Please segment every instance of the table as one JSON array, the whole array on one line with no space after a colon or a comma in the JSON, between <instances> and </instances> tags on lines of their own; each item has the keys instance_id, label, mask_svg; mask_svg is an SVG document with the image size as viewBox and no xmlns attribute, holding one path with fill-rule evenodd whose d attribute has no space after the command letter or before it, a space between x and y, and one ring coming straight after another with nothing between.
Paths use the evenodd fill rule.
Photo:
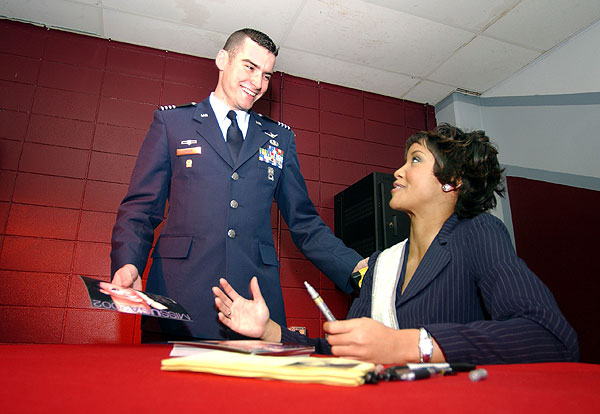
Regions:
<instances>
[{"instance_id":1,"label":"table","mask_svg":"<svg viewBox=\"0 0 600 414\"><path fill-rule=\"evenodd\" d=\"M163 413L200 412L231 413L285 413L340 412L381 413L394 412L417 413L548 413L600 413L600 365L577 363L553 363L486 366L488 379L472 383L466 373L411 382L382 383L357 387L344 387L229 377L187 372L164 372L160 370L160 361L169 355L171 345L0 345L0 408L4 413L35 412L85 413L108 412Z\"/></svg>"}]
</instances>

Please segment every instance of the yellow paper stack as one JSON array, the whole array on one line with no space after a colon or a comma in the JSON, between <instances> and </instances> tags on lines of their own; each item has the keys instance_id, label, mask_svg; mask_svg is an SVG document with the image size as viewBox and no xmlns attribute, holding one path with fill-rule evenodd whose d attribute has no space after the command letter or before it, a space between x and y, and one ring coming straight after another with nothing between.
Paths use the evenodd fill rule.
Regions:
<instances>
[{"instance_id":1,"label":"yellow paper stack","mask_svg":"<svg viewBox=\"0 0 600 414\"><path fill-rule=\"evenodd\" d=\"M304 356L271 356L253 355L215 350L212 350L185 357L169 358L162 361L161 369L167 371L190 371L230 376L270 379L298 382L346 386L356 386L364 384L364 375L375 368L373 364L359 361L330 357L325 358Z\"/></svg>"}]
</instances>

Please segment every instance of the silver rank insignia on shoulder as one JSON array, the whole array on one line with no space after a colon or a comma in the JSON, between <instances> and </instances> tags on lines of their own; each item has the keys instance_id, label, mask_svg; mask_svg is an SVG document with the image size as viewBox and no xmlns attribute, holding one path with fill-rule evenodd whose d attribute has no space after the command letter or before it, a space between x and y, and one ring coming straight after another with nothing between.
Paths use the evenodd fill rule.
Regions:
<instances>
[{"instance_id":1,"label":"silver rank insignia on shoulder","mask_svg":"<svg viewBox=\"0 0 600 414\"><path fill-rule=\"evenodd\" d=\"M291 130L290 126L289 126L286 124L280 121L277 121L278 125L289 130Z\"/></svg>"},{"instance_id":2,"label":"silver rank insignia on shoulder","mask_svg":"<svg viewBox=\"0 0 600 414\"><path fill-rule=\"evenodd\" d=\"M275 147L278 147L279 145L279 144L276 140L272 139L268 142ZM277 134L274 135L277 136Z\"/></svg>"},{"instance_id":3,"label":"silver rank insignia on shoulder","mask_svg":"<svg viewBox=\"0 0 600 414\"><path fill-rule=\"evenodd\" d=\"M193 163L192 159L187 159L185 164L186 166L186 168L191 168Z\"/></svg>"},{"instance_id":4,"label":"silver rank insignia on shoulder","mask_svg":"<svg viewBox=\"0 0 600 414\"><path fill-rule=\"evenodd\" d=\"M193 144L197 144L197 140L188 139L188 140L181 141L181 145L188 145L188 146Z\"/></svg>"},{"instance_id":5,"label":"silver rank insignia on shoulder","mask_svg":"<svg viewBox=\"0 0 600 414\"><path fill-rule=\"evenodd\" d=\"M172 109L174 109L178 106L174 105L164 105L159 107L159 109L162 111Z\"/></svg>"},{"instance_id":6,"label":"silver rank insignia on shoulder","mask_svg":"<svg viewBox=\"0 0 600 414\"><path fill-rule=\"evenodd\" d=\"M269 181L274 181L274 171L273 167L268 167L267 170L267 176Z\"/></svg>"},{"instance_id":7,"label":"silver rank insignia on shoulder","mask_svg":"<svg viewBox=\"0 0 600 414\"><path fill-rule=\"evenodd\" d=\"M265 131L265 134L271 138L274 138L278 136L280 134L273 134L275 133Z\"/></svg>"}]
</instances>

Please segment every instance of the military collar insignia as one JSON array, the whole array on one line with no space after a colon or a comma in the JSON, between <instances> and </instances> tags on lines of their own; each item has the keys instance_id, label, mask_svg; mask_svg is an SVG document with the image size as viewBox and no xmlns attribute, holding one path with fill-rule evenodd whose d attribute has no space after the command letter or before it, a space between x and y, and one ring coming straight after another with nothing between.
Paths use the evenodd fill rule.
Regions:
<instances>
[{"instance_id":1,"label":"military collar insignia","mask_svg":"<svg viewBox=\"0 0 600 414\"><path fill-rule=\"evenodd\" d=\"M262 123L259 121L255 121L257 125L262 126Z\"/></svg>"},{"instance_id":2,"label":"military collar insignia","mask_svg":"<svg viewBox=\"0 0 600 414\"><path fill-rule=\"evenodd\" d=\"M209 116L208 113L204 113L200 114L200 116L201 118L205 118Z\"/></svg>"}]
</instances>

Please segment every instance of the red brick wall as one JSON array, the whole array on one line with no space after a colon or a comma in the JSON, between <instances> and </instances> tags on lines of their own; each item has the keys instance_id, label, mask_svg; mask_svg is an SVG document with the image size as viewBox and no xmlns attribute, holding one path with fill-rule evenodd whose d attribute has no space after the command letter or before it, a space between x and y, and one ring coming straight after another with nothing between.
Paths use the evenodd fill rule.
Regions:
<instances>
[{"instance_id":1,"label":"red brick wall","mask_svg":"<svg viewBox=\"0 0 600 414\"><path fill-rule=\"evenodd\" d=\"M0 150L0 342L79 343L101 342L128 343L139 341L138 318L113 312L91 309L79 274L109 280L110 235L119 203L125 194L138 149L158 104L182 104L204 99L216 85L217 73L214 61L0 20ZM266 96L254 108L292 126L296 134L300 161L312 199L326 223L333 228L333 195L373 171L393 172L403 161L404 141L415 131L436 125L432 107L277 73ZM321 315L301 286L304 279L318 288L336 316L345 316L349 303L333 284L297 251L275 206L272 223L281 262L281 275L289 325L307 326L311 336L320 335Z\"/></svg>"}]
</instances>

